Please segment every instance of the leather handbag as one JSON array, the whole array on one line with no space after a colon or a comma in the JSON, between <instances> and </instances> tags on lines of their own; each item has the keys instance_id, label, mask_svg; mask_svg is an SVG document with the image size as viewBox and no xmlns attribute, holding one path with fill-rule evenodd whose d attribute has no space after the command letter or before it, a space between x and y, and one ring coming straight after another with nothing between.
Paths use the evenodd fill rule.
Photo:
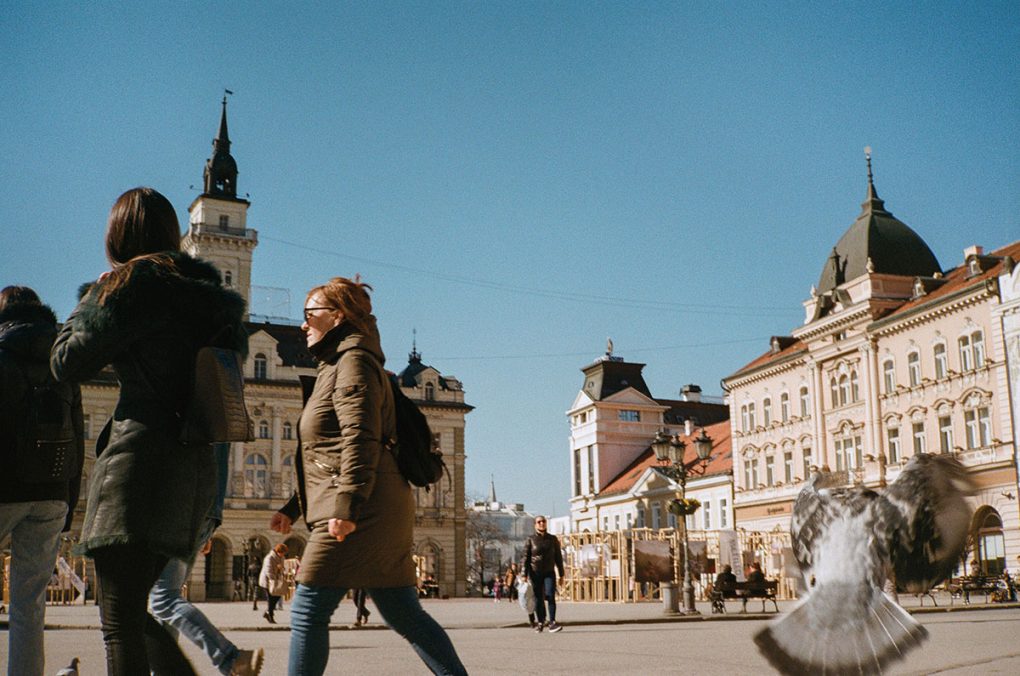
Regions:
<instances>
[{"instance_id":1,"label":"leather handbag","mask_svg":"<svg viewBox=\"0 0 1020 676\"><path fill-rule=\"evenodd\" d=\"M207 346L198 350L195 363L192 394L183 418L179 441L186 444L205 444L217 442L254 441L254 426L245 406L243 368L240 352L231 349Z\"/></svg>"}]
</instances>

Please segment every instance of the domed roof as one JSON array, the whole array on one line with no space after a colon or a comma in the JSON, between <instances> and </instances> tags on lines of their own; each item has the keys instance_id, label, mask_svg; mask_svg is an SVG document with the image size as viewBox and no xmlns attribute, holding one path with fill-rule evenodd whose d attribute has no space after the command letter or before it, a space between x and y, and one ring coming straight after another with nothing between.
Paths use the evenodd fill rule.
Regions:
<instances>
[{"instance_id":1,"label":"domed roof","mask_svg":"<svg viewBox=\"0 0 1020 676\"><path fill-rule=\"evenodd\" d=\"M817 287L817 294L823 294L834 289L843 283L868 273L886 274L908 276L931 276L942 269L932 251L919 235L885 209L884 202L878 196L874 186L869 154L868 159L868 191L859 216L837 243L823 268Z\"/></svg>"}]
</instances>

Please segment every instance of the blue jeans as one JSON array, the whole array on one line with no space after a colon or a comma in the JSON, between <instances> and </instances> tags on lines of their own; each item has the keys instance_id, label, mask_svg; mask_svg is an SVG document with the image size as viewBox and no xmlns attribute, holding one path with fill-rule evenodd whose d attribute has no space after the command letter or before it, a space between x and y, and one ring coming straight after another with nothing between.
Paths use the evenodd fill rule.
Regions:
<instances>
[{"instance_id":1,"label":"blue jeans","mask_svg":"<svg viewBox=\"0 0 1020 676\"><path fill-rule=\"evenodd\" d=\"M556 587L556 581L555 572L547 573L535 573L531 575L531 579L535 595L537 622L544 623L546 619L546 604L548 604L548 618L550 622L555 622L556 616L556 603L555 599Z\"/></svg>"},{"instance_id":2,"label":"blue jeans","mask_svg":"<svg viewBox=\"0 0 1020 676\"><path fill-rule=\"evenodd\" d=\"M0 504L0 540L11 534L9 638L9 654L8 675L13 676L42 676L45 670L44 635L46 588L54 571L59 545L59 538L68 509L64 501L47 500Z\"/></svg>"},{"instance_id":3,"label":"blue jeans","mask_svg":"<svg viewBox=\"0 0 1020 676\"><path fill-rule=\"evenodd\" d=\"M392 588L371 588L366 590L386 623L410 643L414 650L434 674L459 675L467 673L445 631L421 606L415 586ZM333 613L348 590L344 588L299 585L291 602L291 636L289 658L289 676L319 676L324 673L329 654L328 624Z\"/></svg>"},{"instance_id":4,"label":"blue jeans","mask_svg":"<svg viewBox=\"0 0 1020 676\"><path fill-rule=\"evenodd\" d=\"M201 611L181 596L181 587L189 577L195 561L194 555L190 561L174 558L169 560L149 594L152 615L169 629L177 630L206 653L216 668L223 674L229 674L240 650L218 630ZM215 521L209 519L200 539L203 543L210 537L217 525Z\"/></svg>"}]
</instances>

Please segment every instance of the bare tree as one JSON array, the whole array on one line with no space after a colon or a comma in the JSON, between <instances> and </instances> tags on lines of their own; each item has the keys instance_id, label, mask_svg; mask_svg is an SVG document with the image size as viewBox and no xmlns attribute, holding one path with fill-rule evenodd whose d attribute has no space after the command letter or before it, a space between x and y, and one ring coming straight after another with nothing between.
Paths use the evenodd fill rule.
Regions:
<instances>
[{"instance_id":1,"label":"bare tree","mask_svg":"<svg viewBox=\"0 0 1020 676\"><path fill-rule=\"evenodd\" d=\"M487 553L497 545L507 542L507 538L498 525L486 517L484 513L469 509L467 513L466 530L468 565L469 574L473 574L480 588L485 586L487 569L492 574L498 574L501 561L497 553L496 560L491 561Z\"/></svg>"}]
</instances>

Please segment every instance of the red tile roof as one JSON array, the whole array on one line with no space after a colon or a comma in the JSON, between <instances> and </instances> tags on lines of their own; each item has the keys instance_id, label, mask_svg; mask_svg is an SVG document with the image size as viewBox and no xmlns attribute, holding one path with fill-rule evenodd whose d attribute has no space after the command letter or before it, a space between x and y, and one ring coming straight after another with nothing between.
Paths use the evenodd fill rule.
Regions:
<instances>
[{"instance_id":1,"label":"red tile roof","mask_svg":"<svg viewBox=\"0 0 1020 676\"><path fill-rule=\"evenodd\" d=\"M713 439L712 455L704 476L724 474L732 471L732 448L729 419L704 427L705 433ZM657 467L662 465L656 460L650 445L640 456L616 477L599 493L599 497L625 493L631 489L649 467ZM680 438L686 443L685 461L689 462L697 458L693 440L701 431L698 427L693 435L688 436L681 434Z\"/></svg>"}]
</instances>

